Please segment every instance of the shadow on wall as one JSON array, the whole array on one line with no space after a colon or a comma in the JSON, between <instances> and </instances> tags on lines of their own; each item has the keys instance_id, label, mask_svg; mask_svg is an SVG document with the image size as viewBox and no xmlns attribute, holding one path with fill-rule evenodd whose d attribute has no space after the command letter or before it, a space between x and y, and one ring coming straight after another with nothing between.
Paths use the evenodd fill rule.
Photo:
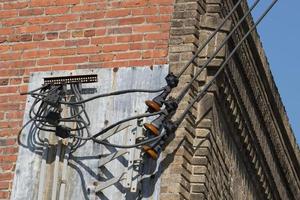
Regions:
<instances>
[{"instance_id":1,"label":"shadow on wall","mask_svg":"<svg viewBox=\"0 0 300 200\"><path fill-rule=\"evenodd\" d=\"M168 154L160 161L156 161L152 159L145 155L143 159L143 165L140 182L141 188L138 193L131 193L129 188L125 188L119 181L113 185L122 193L126 193L126 199L136 199L151 198L155 192L156 188L161 186L157 185L157 184L161 176L164 172L174 160L176 153L181 146L184 142L185 138L178 143L173 152ZM83 195L86 200L90 199L91 191L88 184L86 182L84 173L85 175L87 173L96 180L100 182L104 182L114 178L113 174L104 166L100 167L101 175L99 173L99 169L94 169L83 162L89 160L97 160L106 155L82 156L78 156L74 155L74 151L71 151L69 157L68 166L74 169L80 178L82 191ZM42 159L46 159L46 163L49 164L53 163L55 161L55 157L58 145L53 145L49 144L48 147L49 152L47 157L43 156L44 147L44 143L48 140L42 137L43 133L39 129L35 127L34 122L29 129L28 134L27 140L23 143L22 138L20 133L18 137L18 144L24 148L29 149L33 153L43 157ZM120 163L125 167L129 164L124 155L117 158ZM99 192L95 194L99 199L104 200L109 199L103 192ZM112 153L116 152L118 150L114 147L110 147L106 149ZM170 138L166 145L172 141L175 136L175 133L172 138ZM59 156L62 162L64 155Z\"/></svg>"}]
</instances>

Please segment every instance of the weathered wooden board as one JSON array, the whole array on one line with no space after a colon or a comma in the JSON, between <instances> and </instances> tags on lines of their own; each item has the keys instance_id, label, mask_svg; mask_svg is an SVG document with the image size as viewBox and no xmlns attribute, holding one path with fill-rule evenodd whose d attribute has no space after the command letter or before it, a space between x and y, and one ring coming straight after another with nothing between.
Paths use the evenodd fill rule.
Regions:
<instances>
[{"instance_id":1,"label":"weathered wooden board","mask_svg":"<svg viewBox=\"0 0 300 200\"><path fill-rule=\"evenodd\" d=\"M21 136L22 145L20 147L13 187L13 190L11 199L15 200L56 199L100 199L104 200L108 199L112 200L129 199L159 199L159 179L152 180L150 177L154 170L150 168L156 167L157 163L146 161L143 171L145 180L142 183L140 197L135 193L130 193L124 186L126 179L96 194L93 193L93 188L107 180L117 177L126 171L128 155L127 153L99 168L101 157L117 152L115 148L107 148L101 145L88 141L82 146L75 151L68 154L66 146L61 146L60 153L60 157L56 156L59 146L57 138L53 133L36 133L28 126L24 130ZM165 82L164 78L168 72L168 66L155 66L152 68L121 68L117 70L109 69L78 70L74 71L40 72L32 74L30 79L29 90L40 87L43 82L43 77L76 75L87 74L97 74L99 79L98 83L83 84L82 88L92 88L93 94L84 94L83 97L86 98L99 94L119 90L135 88L154 89L164 86ZM89 129L92 134L99 131L108 125L124 118L137 114L145 112L146 108L144 101L153 97L156 94L139 93L114 96L94 100L86 104L86 109L91 120L91 125ZM126 144L132 128L134 128L136 122L132 121L132 126L116 134L109 138L110 143L122 144ZM24 118L24 123L29 120L28 113L33 101L33 98L28 97ZM43 142L46 138L50 143L46 148ZM41 183L44 182L44 188L41 192ZM62 158L65 156L69 158L68 162ZM38 141L37 136L41 137L41 141ZM150 191L149 185L154 186ZM48 148L47 154L44 152ZM64 161L66 166L64 169Z\"/></svg>"}]
</instances>

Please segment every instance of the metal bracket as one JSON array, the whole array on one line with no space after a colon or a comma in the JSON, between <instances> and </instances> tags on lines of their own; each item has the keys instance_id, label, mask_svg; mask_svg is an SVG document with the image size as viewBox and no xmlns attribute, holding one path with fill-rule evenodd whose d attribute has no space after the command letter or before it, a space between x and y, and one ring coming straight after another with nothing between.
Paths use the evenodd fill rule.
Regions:
<instances>
[{"instance_id":1,"label":"metal bracket","mask_svg":"<svg viewBox=\"0 0 300 200\"><path fill-rule=\"evenodd\" d=\"M115 177L107 181L100 183L100 185L95 187L95 191L96 193L101 191L120 181L124 180L126 177L126 173L124 172L121 176L117 177Z\"/></svg>"},{"instance_id":2,"label":"metal bracket","mask_svg":"<svg viewBox=\"0 0 300 200\"><path fill-rule=\"evenodd\" d=\"M96 193L101 191L108 187L109 187L121 181L126 179L125 188L130 188L130 192L136 192L138 188L138 185L140 177L140 165L142 161L141 153L141 149L137 148L132 148L128 150L126 149L122 149L115 152L109 155L100 158L99 163L99 168L123 155L127 154L128 163L127 167L123 173L119 176L104 182L99 182L99 186L95 186L92 192ZM129 131L128 141L127 139L126 145L135 145L137 138L143 137L143 132L142 123L141 119L136 121L136 126ZM128 122L120 125L114 128L102 135L101 135L99 139L104 140L121 131L132 126L132 124Z\"/></svg>"},{"instance_id":3,"label":"metal bracket","mask_svg":"<svg viewBox=\"0 0 300 200\"><path fill-rule=\"evenodd\" d=\"M125 122L127 123L123 123L111 129L98 137L97 139L102 140L104 140L121 131L131 126L130 122Z\"/></svg>"},{"instance_id":4,"label":"metal bracket","mask_svg":"<svg viewBox=\"0 0 300 200\"><path fill-rule=\"evenodd\" d=\"M126 187L130 188L130 192L136 192L138 187L138 184L140 176L139 177L140 171L140 165L142 161L141 153L141 149L137 148L133 148L129 150L128 161L127 174L128 174L126 182ZM136 128L132 129L131 132L128 142L129 145L135 144L137 138L139 138L143 136L143 129L141 125L142 123L142 119L141 121L137 121L137 125Z\"/></svg>"}]
</instances>

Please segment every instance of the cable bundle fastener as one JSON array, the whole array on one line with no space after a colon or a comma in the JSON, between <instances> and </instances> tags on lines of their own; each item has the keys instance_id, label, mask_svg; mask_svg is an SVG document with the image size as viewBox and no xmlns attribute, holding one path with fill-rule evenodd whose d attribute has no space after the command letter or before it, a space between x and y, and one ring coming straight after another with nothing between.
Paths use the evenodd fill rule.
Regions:
<instances>
[{"instance_id":1,"label":"cable bundle fastener","mask_svg":"<svg viewBox=\"0 0 300 200\"><path fill-rule=\"evenodd\" d=\"M46 122L47 122L52 125L57 126L59 124L61 117L60 112L49 111L47 115L45 117Z\"/></svg>"},{"instance_id":2,"label":"cable bundle fastener","mask_svg":"<svg viewBox=\"0 0 300 200\"><path fill-rule=\"evenodd\" d=\"M56 133L55 131L56 136L63 138L69 138L71 134L71 128L61 125L57 126L56 127Z\"/></svg>"}]
</instances>

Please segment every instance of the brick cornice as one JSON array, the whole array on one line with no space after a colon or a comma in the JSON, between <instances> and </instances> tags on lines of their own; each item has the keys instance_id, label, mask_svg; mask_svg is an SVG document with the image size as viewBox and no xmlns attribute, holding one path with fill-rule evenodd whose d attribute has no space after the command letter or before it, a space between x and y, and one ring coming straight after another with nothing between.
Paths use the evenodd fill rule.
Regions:
<instances>
[{"instance_id":1,"label":"brick cornice","mask_svg":"<svg viewBox=\"0 0 300 200\"><path fill-rule=\"evenodd\" d=\"M245 102L248 100L243 100L246 105L250 103L255 108L253 115L249 117L253 119L254 115L260 124L259 130L256 126L255 136L258 138L264 137L268 139L268 145L270 149L270 154L265 154L266 159L271 156L279 170L281 179L285 184L286 188L296 200L300 190L299 171L299 151L287 120L286 114L278 93L263 51L257 32L253 32L237 54L239 58L241 66L239 67L244 75L244 79L242 80L247 86L247 92L251 97L249 102ZM248 19L233 38L232 45L233 45L241 38L243 33L253 24L252 19ZM236 18L239 18L245 11L248 6L244 3L237 14ZM234 2L230 1L226 1L226 7L232 7ZM273 166L273 163L268 162L268 166ZM262 147L267 144L261 143ZM274 171L272 176L276 176Z\"/></svg>"}]
</instances>

